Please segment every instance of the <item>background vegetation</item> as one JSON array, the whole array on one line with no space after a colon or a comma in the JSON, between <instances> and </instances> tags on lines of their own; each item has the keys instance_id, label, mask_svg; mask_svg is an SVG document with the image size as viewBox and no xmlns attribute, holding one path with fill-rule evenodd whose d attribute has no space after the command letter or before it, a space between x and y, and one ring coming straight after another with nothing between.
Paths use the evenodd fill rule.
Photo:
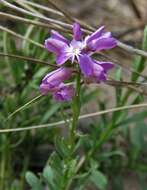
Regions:
<instances>
[{"instance_id":1,"label":"background vegetation","mask_svg":"<svg viewBox=\"0 0 147 190\"><path fill-rule=\"evenodd\" d=\"M74 4L69 1L53 3L55 1L38 1L14 0L12 1L0 1L0 85L0 190L22 190L29 189L38 190L49 189L54 190L69 189L80 190L84 189L117 190L147 190L147 122L146 124L147 111L141 107L147 106L145 102L147 93L146 88L146 80L147 28L144 13L138 4L133 1L128 1L126 5L126 24L123 29L118 23L123 22L119 12L121 4L113 7L108 0L105 4L101 1L85 1L84 6L80 0ZM66 36L70 38L71 30L70 26L73 22L72 14L81 20L82 26L85 30L85 35L93 31L102 23L106 25L123 44L120 41L119 47L109 53L99 54L96 57L101 60L111 60L117 65L109 77L111 79L104 84L92 85L86 85L82 87L81 98L81 114L85 117L80 119L77 128L77 136L75 144L74 154L69 158L71 154L67 141L68 126L66 121L72 116L71 103L57 103L49 96L40 96L39 87L40 82L43 76L54 68L55 62L53 55L48 53L43 47L44 41L49 35L49 29L56 29ZM99 10L99 18L92 12ZM134 45L131 50L124 43ZM128 26L131 19L133 20L132 25ZM111 23L106 17L110 15ZM114 107L120 107L117 112ZM111 18L115 16L118 18ZM83 115L90 113L90 115Z\"/></svg>"}]
</instances>

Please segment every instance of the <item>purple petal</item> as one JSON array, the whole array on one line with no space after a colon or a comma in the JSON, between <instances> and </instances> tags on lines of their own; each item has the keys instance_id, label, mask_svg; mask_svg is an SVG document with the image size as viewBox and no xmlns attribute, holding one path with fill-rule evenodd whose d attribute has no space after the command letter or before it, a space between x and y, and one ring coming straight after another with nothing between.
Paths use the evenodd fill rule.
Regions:
<instances>
[{"instance_id":1,"label":"purple petal","mask_svg":"<svg viewBox=\"0 0 147 190\"><path fill-rule=\"evenodd\" d=\"M81 28L79 23L74 23L73 26L73 36L74 40L79 41L81 40L82 34Z\"/></svg>"},{"instance_id":2,"label":"purple petal","mask_svg":"<svg viewBox=\"0 0 147 190\"><path fill-rule=\"evenodd\" d=\"M43 79L41 85L42 89L46 88L45 89L45 91L48 87L48 90L51 90L56 87L60 85L64 80L68 80L71 77L72 73L72 69L68 68L66 68L62 67L46 75ZM46 85L48 86L45 86Z\"/></svg>"},{"instance_id":3,"label":"purple petal","mask_svg":"<svg viewBox=\"0 0 147 190\"><path fill-rule=\"evenodd\" d=\"M97 51L109 49L116 47L117 43L116 39L115 39L112 37L108 38L110 37L107 38L103 37L99 38L98 40L94 41L89 44L89 48L93 50L93 51Z\"/></svg>"},{"instance_id":4,"label":"purple petal","mask_svg":"<svg viewBox=\"0 0 147 190\"><path fill-rule=\"evenodd\" d=\"M40 85L40 88L41 94L46 95L47 95L50 89L48 85L43 83Z\"/></svg>"},{"instance_id":5,"label":"purple petal","mask_svg":"<svg viewBox=\"0 0 147 190\"><path fill-rule=\"evenodd\" d=\"M49 39L45 40L45 48L49 50L48 51L55 53L57 55L59 55L64 49L65 48L67 47L67 44L60 40L59 40L52 38L47 38Z\"/></svg>"},{"instance_id":6,"label":"purple petal","mask_svg":"<svg viewBox=\"0 0 147 190\"><path fill-rule=\"evenodd\" d=\"M93 70L94 68L93 74L93 78L95 78L96 82L100 82L101 81L106 80L106 75L104 70L103 67L95 63L94 62Z\"/></svg>"},{"instance_id":7,"label":"purple petal","mask_svg":"<svg viewBox=\"0 0 147 190\"><path fill-rule=\"evenodd\" d=\"M59 66L60 65L64 64L67 60L71 58L72 57L68 54L66 53L63 53L59 54L56 58L56 62Z\"/></svg>"},{"instance_id":8,"label":"purple petal","mask_svg":"<svg viewBox=\"0 0 147 190\"><path fill-rule=\"evenodd\" d=\"M75 88L74 90L73 86L66 86L62 84L58 91L53 94L54 99L58 101L68 101L72 100L72 99L75 94Z\"/></svg>"},{"instance_id":9,"label":"purple petal","mask_svg":"<svg viewBox=\"0 0 147 190\"><path fill-rule=\"evenodd\" d=\"M63 36L56 31L55 30L51 30L51 38L62 41L63 42L67 44L70 42Z\"/></svg>"},{"instance_id":10,"label":"purple petal","mask_svg":"<svg viewBox=\"0 0 147 190\"><path fill-rule=\"evenodd\" d=\"M86 77L87 75L87 77L92 75L93 71L93 66L94 62L93 61L89 56L85 54L86 55L83 55L79 56L79 64L82 72Z\"/></svg>"},{"instance_id":11,"label":"purple petal","mask_svg":"<svg viewBox=\"0 0 147 190\"><path fill-rule=\"evenodd\" d=\"M55 76L63 70L63 67L62 67L60 68L59 68L55 70L50 72L51 73L46 74L44 78L43 77L42 82L47 83L48 83L48 79L52 77L53 76Z\"/></svg>"},{"instance_id":12,"label":"purple petal","mask_svg":"<svg viewBox=\"0 0 147 190\"><path fill-rule=\"evenodd\" d=\"M97 82L104 81L107 79L107 76L105 72L101 72L100 74Z\"/></svg>"},{"instance_id":13,"label":"purple petal","mask_svg":"<svg viewBox=\"0 0 147 190\"><path fill-rule=\"evenodd\" d=\"M111 62L102 62L96 61L96 64L98 64L103 67L103 68L105 71L106 72L114 67L114 64Z\"/></svg>"},{"instance_id":14,"label":"purple petal","mask_svg":"<svg viewBox=\"0 0 147 190\"><path fill-rule=\"evenodd\" d=\"M104 31L105 27L103 26L102 26L99 28L93 33L89 36L88 36L86 41L87 43L91 42L91 41L96 39L100 37Z\"/></svg>"}]
</instances>

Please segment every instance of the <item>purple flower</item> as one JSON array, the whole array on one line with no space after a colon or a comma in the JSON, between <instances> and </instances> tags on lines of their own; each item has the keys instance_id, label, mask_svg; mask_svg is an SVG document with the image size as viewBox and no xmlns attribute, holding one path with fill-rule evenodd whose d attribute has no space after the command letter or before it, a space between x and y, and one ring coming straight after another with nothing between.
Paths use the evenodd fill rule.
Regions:
<instances>
[{"instance_id":1,"label":"purple flower","mask_svg":"<svg viewBox=\"0 0 147 190\"><path fill-rule=\"evenodd\" d=\"M46 85L49 91L50 90L51 90L60 85L64 80L68 80L71 76L72 74L72 70L73 69L69 68L62 67L58 69L49 73L44 77L40 86L41 91L44 93L44 88L46 92Z\"/></svg>"},{"instance_id":2,"label":"purple flower","mask_svg":"<svg viewBox=\"0 0 147 190\"><path fill-rule=\"evenodd\" d=\"M113 48L117 45L117 41L113 38L110 32L104 32L105 27L103 26L98 29L93 33L92 34L85 37L85 39L82 39L82 31L79 24L74 22L73 27L73 38L71 42L55 31L51 31L51 37L46 40L45 42L45 46L48 50L49 51L55 53L56 57L56 61L58 65L60 65L64 64L67 60L71 60L72 64L75 60L79 63L82 73L87 77L92 76L95 78L97 76L99 77L96 79L102 80L106 77L106 73L110 68L108 70L107 65L108 67L107 61L106 64L99 62L97 64L95 60L92 61L90 57L92 54L98 51L105 50ZM96 71L97 69L97 74L93 72L95 66ZM99 70L100 74L98 76L98 72ZM112 69L112 62L111 64L110 63Z\"/></svg>"},{"instance_id":3,"label":"purple flower","mask_svg":"<svg viewBox=\"0 0 147 190\"><path fill-rule=\"evenodd\" d=\"M86 43L88 48L89 48L89 50L93 52L98 51L110 49L114 48L117 44L117 43L116 39L112 37L111 32L108 32L104 33L104 26L101 27L93 33L85 38Z\"/></svg>"},{"instance_id":4,"label":"purple flower","mask_svg":"<svg viewBox=\"0 0 147 190\"><path fill-rule=\"evenodd\" d=\"M43 95L47 95L49 92L52 93L53 96L55 100L60 101L70 101L74 95L75 94L73 86L67 86L62 82L69 79L72 75L73 69L69 68L66 68L62 67L58 69L49 73L44 77L40 86L40 90Z\"/></svg>"},{"instance_id":5,"label":"purple flower","mask_svg":"<svg viewBox=\"0 0 147 190\"><path fill-rule=\"evenodd\" d=\"M106 80L107 75L107 71L108 71L114 67L112 66L114 66L112 62L101 62L94 60L88 55L85 54L85 55L79 57L80 67L82 72L87 78L91 79L95 82L98 82Z\"/></svg>"},{"instance_id":6,"label":"purple flower","mask_svg":"<svg viewBox=\"0 0 147 190\"><path fill-rule=\"evenodd\" d=\"M107 72L113 67L113 63L109 62L100 62L95 60L91 58L92 54L102 50L105 50L113 48L117 45L117 41L113 38L110 32L104 32L104 25L98 29L92 34L87 36L83 39L82 34L81 26L77 23L73 23L73 39L70 41L56 31L52 30L51 35L45 42L45 48L49 51L55 54L57 64L60 65L64 64L65 62L69 60L72 62L77 61L79 64L81 71L85 77L89 79L93 82L98 82L106 80L107 76ZM49 92L52 93L55 100L62 101L66 100L67 101L71 100L75 93L73 86L68 86L64 84L64 81L69 79L72 75L73 69L69 68L62 67L48 74L44 77L40 86L41 93L45 95Z\"/></svg>"},{"instance_id":7,"label":"purple flower","mask_svg":"<svg viewBox=\"0 0 147 190\"><path fill-rule=\"evenodd\" d=\"M62 83L59 87L57 91L53 93L53 96L55 100L60 101L71 101L73 96L75 95L75 88L74 90L73 86L69 85L71 86L66 86L66 85Z\"/></svg>"}]
</instances>

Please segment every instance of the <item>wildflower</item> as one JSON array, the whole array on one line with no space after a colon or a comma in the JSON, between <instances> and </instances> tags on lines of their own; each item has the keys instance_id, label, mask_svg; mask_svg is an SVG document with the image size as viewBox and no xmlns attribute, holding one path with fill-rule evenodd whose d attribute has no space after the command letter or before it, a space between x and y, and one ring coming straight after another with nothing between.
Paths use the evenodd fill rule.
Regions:
<instances>
[{"instance_id":1,"label":"wildflower","mask_svg":"<svg viewBox=\"0 0 147 190\"><path fill-rule=\"evenodd\" d=\"M95 82L103 81L106 80L107 76L107 71L108 71L113 68L113 63L109 62L101 62L94 60L89 56L87 55L83 55L85 56L80 57L80 67L82 71L82 72L87 78L91 79Z\"/></svg>"},{"instance_id":2,"label":"wildflower","mask_svg":"<svg viewBox=\"0 0 147 190\"><path fill-rule=\"evenodd\" d=\"M91 58L90 58L92 54L102 50L106 50L109 49L114 48L117 44L116 40L112 37L111 32L104 32L104 26L100 27L100 28L90 35L88 35L84 40L82 37L82 32L79 24L78 23L74 23L73 28L73 38L71 42L57 32L53 30L51 32L51 37L46 40L45 42L45 46L48 50L49 51L55 53L56 57L56 61L58 65L60 65L64 64L67 60L71 60L72 64L75 60L79 63L82 73L84 73L85 77L88 77L92 75L94 68L97 68L97 71L99 67L99 72L97 72L96 71L94 76L93 74L94 79L96 77L100 79L100 80L106 78L106 72L110 69L106 68L108 67L108 63L106 62L101 62L96 62L94 59L93 62ZM112 63L110 63L111 67L112 69ZM91 73L89 76L89 72Z\"/></svg>"},{"instance_id":3,"label":"wildflower","mask_svg":"<svg viewBox=\"0 0 147 190\"><path fill-rule=\"evenodd\" d=\"M61 68L57 69L56 70L49 73L43 78L41 86L40 85L41 90L43 93L46 92L46 89L51 90L55 88L61 84L64 80L68 80L71 76L72 74L72 70L71 68L59 67Z\"/></svg>"},{"instance_id":4,"label":"wildflower","mask_svg":"<svg viewBox=\"0 0 147 190\"><path fill-rule=\"evenodd\" d=\"M72 86L65 86L63 82L71 77L72 73L72 69L63 67L62 67L58 69L49 73L44 77L40 86L40 90L43 95L45 95L49 93L50 92L52 93L54 98L57 100L61 101L66 100L70 100L74 94L74 90Z\"/></svg>"},{"instance_id":5,"label":"wildflower","mask_svg":"<svg viewBox=\"0 0 147 190\"><path fill-rule=\"evenodd\" d=\"M45 48L49 51L55 54L56 58L56 63L62 67L48 74L44 77L40 86L41 93L45 95L49 92L51 92L55 100L60 101L70 101L75 93L73 86L68 86L63 82L68 79L72 76L73 68L66 68L62 66L65 62L69 60L73 63L74 61L78 62L82 73L86 78L93 82L98 82L106 80L107 76L107 72L113 67L113 63L109 62L102 62L95 60L91 58L93 54L99 51L114 48L117 44L116 40L112 37L110 32L104 32L104 26L101 27L92 34L87 36L83 39L82 35L82 31L78 23L73 23L73 37L72 41L70 41L56 31L52 30L51 33L51 37L45 40Z\"/></svg>"},{"instance_id":6,"label":"wildflower","mask_svg":"<svg viewBox=\"0 0 147 190\"><path fill-rule=\"evenodd\" d=\"M55 92L54 92L53 96L55 100L60 101L68 101L72 100L72 98L75 94L75 90L72 85L68 86L66 86L66 85L62 83L59 87L57 91Z\"/></svg>"}]
</instances>

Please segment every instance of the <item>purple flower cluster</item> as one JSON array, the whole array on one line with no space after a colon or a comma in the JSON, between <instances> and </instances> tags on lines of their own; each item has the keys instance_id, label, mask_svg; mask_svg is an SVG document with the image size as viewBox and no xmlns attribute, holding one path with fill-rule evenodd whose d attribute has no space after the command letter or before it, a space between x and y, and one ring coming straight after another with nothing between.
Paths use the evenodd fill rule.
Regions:
<instances>
[{"instance_id":1,"label":"purple flower cluster","mask_svg":"<svg viewBox=\"0 0 147 190\"><path fill-rule=\"evenodd\" d=\"M74 95L74 90L73 86L66 86L63 82L71 77L72 73L72 69L70 68L60 67L60 68L48 74L44 77L40 86L40 89L43 95L49 94L47 93L50 92L52 93L55 100L62 101L66 100L67 101L71 100L73 95Z\"/></svg>"},{"instance_id":2,"label":"purple flower cluster","mask_svg":"<svg viewBox=\"0 0 147 190\"><path fill-rule=\"evenodd\" d=\"M117 45L117 41L112 36L110 32L104 32L104 26L101 27L92 34L87 36L83 40L82 35L82 31L78 23L73 23L73 37L72 41L70 41L57 32L53 30L51 32L51 37L45 40L45 48L50 52L54 53L56 57L56 61L57 65L61 66L60 68L48 74L44 77L40 86L41 91L44 95L51 92L56 100L61 101L67 100L67 101L71 100L75 93L73 86L65 86L64 81L69 79L72 75L73 71L73 64L71 68L62 66L66 61L70 60L72 64L76 61L78 63L82 73L84 77L94 82L105 81L107 76L107 71L113 68L113 62L102 62L92 59L92 54L93 54L102 50L105 50L113 48Z\"/></svg>"}]
</instances>

